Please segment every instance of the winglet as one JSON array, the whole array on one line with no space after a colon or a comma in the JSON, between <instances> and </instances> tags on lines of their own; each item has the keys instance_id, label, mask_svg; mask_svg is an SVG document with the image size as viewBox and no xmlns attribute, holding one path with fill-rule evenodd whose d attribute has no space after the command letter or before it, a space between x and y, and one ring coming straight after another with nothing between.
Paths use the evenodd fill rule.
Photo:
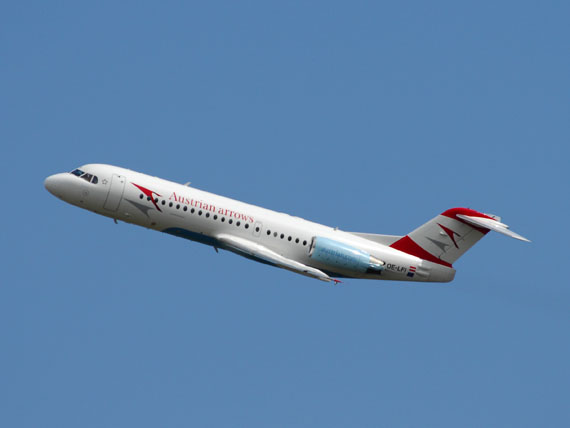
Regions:
<instances>
[{"instance_id":1,"label":"winglet","mask_svg":"<svg viewBox=\"0 0 570 428\"><path fill-rule=\"evenodd\" d=\"M494 231L511 237L515 239L527 242L531 242L530 240L510 230L509 231L509 226L495 219L489 218L471 216L460 214L455 215L466 222L474 225L480 227Z\"/></svg>"}]
</instances>

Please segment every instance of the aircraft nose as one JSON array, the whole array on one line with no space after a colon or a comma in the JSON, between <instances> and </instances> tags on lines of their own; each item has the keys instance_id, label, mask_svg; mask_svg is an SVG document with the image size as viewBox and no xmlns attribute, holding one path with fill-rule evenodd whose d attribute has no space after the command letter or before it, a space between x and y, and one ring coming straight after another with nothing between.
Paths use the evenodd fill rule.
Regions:
<instances>
[{"instance_id":1,"label":"aircraft nose","mask_svg":"<svg viewBox=\"0 0 570 428\"><path fill-rule=\"evenodd\" d=\"M61 173L59 174L55 174L50 176L45 179L44 184L45 188L53 195L61 198L64 189L65 179L68 174Z\"/></svg>"}]
</instances>

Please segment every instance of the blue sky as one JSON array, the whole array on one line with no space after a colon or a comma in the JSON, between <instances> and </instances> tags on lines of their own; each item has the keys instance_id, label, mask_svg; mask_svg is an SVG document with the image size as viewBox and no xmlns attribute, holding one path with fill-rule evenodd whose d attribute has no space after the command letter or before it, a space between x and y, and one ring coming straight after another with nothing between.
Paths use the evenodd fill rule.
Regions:
<instances>
[{"instance_id":1,"label":"blue sky","mask_svg":"<svg viewBox=\"0 0 570 428\"><path fill-rule=\"evenodd\" d=\"M5 199L0 300L0 425L32 427L343 426L526 427L570 425L570 293L567 280L570 86L568 2L242 2L136 2L17 2L3 5L0 13L2 178ZM92 162L110 163L134 169L351 231L404 234L448 208L460 205L500 215L514 230L533 240L532 245L490 234L454 266L459 270L452 284L417 285L349 280L335 287L173 237L113 221L62 203L42 188L45 176Z\"/></svg>"}]
</instances>

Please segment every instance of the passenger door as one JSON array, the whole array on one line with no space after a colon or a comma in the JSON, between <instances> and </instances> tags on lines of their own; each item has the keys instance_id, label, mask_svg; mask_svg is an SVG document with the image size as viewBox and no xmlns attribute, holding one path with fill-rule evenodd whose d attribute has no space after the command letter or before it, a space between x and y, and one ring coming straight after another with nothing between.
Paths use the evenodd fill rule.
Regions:
<instances>
[{"instance_id":1,"label":"passenger door","mask_svg":"<svg viewBox=\"0 0 570 428\"><path fill-rule=\"evenodd\" d=\"M126 180L124 176L113 174L108 194L106 200L104 204L104 208L110 211L116 211L118 208L122 198L124 191L125 184Z\"/></svg>"}]
</instances>

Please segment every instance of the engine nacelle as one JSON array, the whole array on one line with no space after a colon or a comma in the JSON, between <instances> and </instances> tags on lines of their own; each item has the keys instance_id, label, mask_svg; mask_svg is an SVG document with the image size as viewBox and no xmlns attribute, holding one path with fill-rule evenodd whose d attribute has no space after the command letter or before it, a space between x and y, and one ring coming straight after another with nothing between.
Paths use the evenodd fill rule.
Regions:
<instances>
[{"instance_id":1,"label":"engine nacelle","mask_svg":"<svg viewBox=\"0 0 570 428\"><path fill-rule=\"evenodd\" d=\"M378 273L383 270L386 263L372 256L367 252L354 247L328 238L318 237L314 237L312 241L309 253L309 257L314 260L329 266L334 271L335 268L362 273Z\"/></svg>"}]
</instances>

